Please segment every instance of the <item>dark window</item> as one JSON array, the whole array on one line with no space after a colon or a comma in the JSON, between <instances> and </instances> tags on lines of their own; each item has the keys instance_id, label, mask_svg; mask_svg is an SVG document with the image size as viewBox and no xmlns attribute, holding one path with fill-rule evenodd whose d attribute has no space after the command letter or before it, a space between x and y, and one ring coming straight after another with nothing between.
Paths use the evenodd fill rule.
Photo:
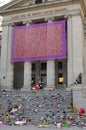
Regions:
<instances>
[{"instance_id":1,"label":"dark window","mask_svg":"<svg viewBox=\"0 0 86 130\"><path fill-rule=\"evenodd\" d=\"M35 84L35 75L32 75L32 81L31 85L34 86Z\"/></svg>"},{"instance_id":2,"label":"dark window","mask_svg":"<svg viewBox=\"0 0 86 130\"><path fill-rule=\"evenodd\" d=\"M32 71L35 71L35 63L32 63Z\"/></svg>"},{"instance_id":3,"label":"dark window","mask_svg":"<svg viewBox=\"0 0 86 130\"><path fill-rule=\"evenodd\" d=\"M63 67L63 62L58 62L58 69L62 69Z\"/></svg>"},{"instance_id":4,"label":"dark window","mask_svg":"<svg viewBox=\"0 0 86 130\"><path fill-rule=\"evenodd\" d=\"M14 26L23 26L23 22L18 22L14 24L16 25Z\"/></svg>"},{"instance_id":5,"label":"dark window","mask_svg":"<svg viewBox=\"0 0 86 130\"><path fill-rule=\"evenodd\" d=\"M46 70L46 63L41 63L41 70Z\"/></svg>"},{"instance_id":6,"label":"dark window","mask_svg":"<svg viewBox=\"0 0 86 130\"><path fill-rule=\"evenodd\" d=\"M35 3L35 4L39 4L42 3L42 0L36 0Z\"/></svg>"}]
</instances>

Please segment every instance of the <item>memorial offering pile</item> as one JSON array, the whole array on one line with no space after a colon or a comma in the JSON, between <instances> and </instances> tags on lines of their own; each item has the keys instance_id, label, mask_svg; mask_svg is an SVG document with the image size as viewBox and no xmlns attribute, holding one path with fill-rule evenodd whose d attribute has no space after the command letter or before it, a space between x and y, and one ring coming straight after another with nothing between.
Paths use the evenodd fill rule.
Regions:
<instances>
[{"instance_id":1,"label":"memorial offering pile","mask_svg":"<svg viewBox=\"0 0 86 130\"><path fill-rule=\"evenodd\" d=\"M31 125L37 127L45 127L43 128L50 127L60 128L69 127L75 127L73 126L80 127L86 127L86 117L85 112L82 107L79 111L77 107L73 107L72 98L72 91L63 90L59 90L55 89L57 90L41 90L35 91L37 90L23 91L1 91L0 94L0 125L13 126L13 125L18 126L23 126L27 125L27 126Z\"/></svg>"}]
</instances>

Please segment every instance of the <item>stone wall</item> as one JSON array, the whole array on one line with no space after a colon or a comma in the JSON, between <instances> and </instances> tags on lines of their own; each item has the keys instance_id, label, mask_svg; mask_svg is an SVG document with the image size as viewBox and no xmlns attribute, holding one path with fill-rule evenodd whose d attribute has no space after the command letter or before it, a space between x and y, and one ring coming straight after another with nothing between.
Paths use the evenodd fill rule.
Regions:
<instances>
[{"instance_id":1,"label":"stone wall","mask_svg":"<svg viewBox=\"0 0 86 130\"><path fill-rule=\"evenodd\" d=\"M73 91L73 105L78 107L79 108L83 107L85 110L86 112L86 86L84 85L74 85L72 89Z\"/></svg>"}]
</instances>

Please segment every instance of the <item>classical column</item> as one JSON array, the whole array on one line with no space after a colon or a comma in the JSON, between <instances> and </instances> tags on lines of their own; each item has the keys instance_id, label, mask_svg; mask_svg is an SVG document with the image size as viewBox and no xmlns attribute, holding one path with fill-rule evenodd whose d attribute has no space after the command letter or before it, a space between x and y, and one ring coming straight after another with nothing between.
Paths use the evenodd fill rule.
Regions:
<instances>
[{"instance_id":1,"label":"classical column","mask_svg":"<svg viewBox=\"0 0 86 130\"><path fill-rule=\"evenodd\" d=\"M24 85L23 89L30 89L31 87L31 62L25 62L24 65Z\"/></svg>"},{"instance_id":2,"label":"classical column","mask_svg":"<svg viewBox=\"0 0 86 130\"><path fill-rule=\"evenodd\" d=\"M40 76L41 76L40 73L40 61L37 61L36 66L36 73L35 78L35 82L38 83L41 81Z\"/></svg>"},{"instance_id":3,"label":"classical column","mask_svg":"<svg viewBox=\"0 0 86 130\"><path fill-rule=\"evenodd\" d=\"M72 29L72 16L71 15L69 16L65 16L65 17L67 20L67 60L68 58L67 63L67 78L68 76L67 80L68 78L67 82L68 80L67 84L70 85L74 82L73 79L73 42Z\"/></svg>"},{"instance_id":4,"label":"classical column","mask_svg":"<svg viewBox=\"0 0 86 130\"><path fill-rule=\"evenodd\" d=\"M54 88L55 86L55 60L48 60L47 63L47 88Z\"/></svg>"},{"instance_id":5,"label":"classical column","mask_svg":"<svg viewBox=\"0 0 86 130\"><path fill-rule=\"evenodd\" d=\"M11 61L11 56L12 42L12 25L14 24L3 24L2 37L1 52L1 69L0 67L1 71L0 69L1 75L0 74L1 82L2 89L9 90L13 89L13 63Z\"/></svg>"},{"instance_id":6,"label":"classical column","mask_svg":"<svg viewBox=\"0 0 86 130\"><path fill-rule=\"evenodd\" d=\"M84 41L83 50L83 62L84 66L83 79L84 84L86 84L86 18L84 18L83 21L83 37Z\"/></svg>"},{"instance_id":7,"label":"classical column","mask_svg":"<svg viewBox=\"0 0 86 130\"><path fill-rule=\"evenodd\" d=\"M84 43L83 38L83 32L82 19L80 15L81 14L76 14L78 15L72 16L72 38L73 42L72 40L73 48L73 55L72 53L73 57L73 80L74 78L74 81L81 72L83 76L83 41Z\"/></svg>"},{"instance_id":8,"label":"classical column","mask_svg":"<svg viewBox=\"0 0 86 130\"><path fill-rule=\"evenodd\" d=\"M8 41L7 52L7 89L10 89L8 90L13 89L13 71L14 65L11 61L12 47L12 29L14 24L12 23L10 24L9 25L8 37Z\"/></svg>"},{"instance_id":9,"label":"classical column","mask_svg":"<svg viewBox=\"0 0 86 130\"><path fill-rule=\"evenodd\" d=\"M31 62L29 61L25 62L24 63L24 84L23 88L24 90L32 88L31 87ZM31 21L28 21L28 22L24 22L24 25L26 23L26 26L30 25Z\"/></svg>"},{"instance_id":10,"label":"classical column","mask_svg":"<svg viewBox=\"0 0 86 130\"><path fill-rule=\"evenodd\" d=\"M47 84L46 89L50 89L49 88L53 89L55 86L55 60L47 60ZM48 22L52 22L53 18L48 18ZM46 18L46 20L47 20L47 19Z\"/></svg>"}]
</instances>

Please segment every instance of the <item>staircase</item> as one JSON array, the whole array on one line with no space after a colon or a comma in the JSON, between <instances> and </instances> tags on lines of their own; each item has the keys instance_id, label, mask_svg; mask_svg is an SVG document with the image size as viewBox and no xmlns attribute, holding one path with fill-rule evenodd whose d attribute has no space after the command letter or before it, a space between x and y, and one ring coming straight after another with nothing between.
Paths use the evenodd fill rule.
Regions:
<instances>
[{"instance_id":1,"label":"staircase","mask_svg":"<svg viewBox=\"0 0 86 130\"><path fill-rule=\"evenodd\" d=\"M47 90L41 90L35 91L36 90L27 91L22 91L24 92L18 91L8 91L0 92L0 104L1 108L0 115L3 112L4 115L7 114L11 117L11 120L19 120L26 117L27 118L29 119L29 123L33 125L42 123L44 122L51 123L58 120L60 122L62 115L63 117L66 112L66 115L73 114L72 108L69 107L72 98L71 97L71 91L57 89L55 90L51 90L53 91ZM10 103L13 108L15 105L19 107L20 106L22 107L19 109L13 114L14 116L12 117L8 111L8 110L9 105Z\"/></svg>"}]
</instances>

